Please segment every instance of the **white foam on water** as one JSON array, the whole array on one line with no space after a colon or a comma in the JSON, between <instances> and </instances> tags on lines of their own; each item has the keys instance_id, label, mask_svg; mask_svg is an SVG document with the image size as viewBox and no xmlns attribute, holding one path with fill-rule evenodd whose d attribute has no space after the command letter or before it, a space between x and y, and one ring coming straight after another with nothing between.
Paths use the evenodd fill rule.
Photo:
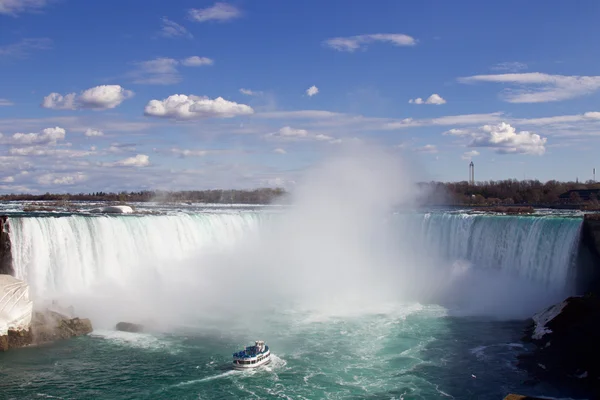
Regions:
<instances>
[{"instance_id":1,"label":"white foam on water","mask_svg":"<svg viewBox=\"0 0 600 400\"><path fill-rule=\"evenodd\" d=\"M137 333L112 330L95 330L88 335L91 337L104 339L114 344L130 347L155 351L167 352L171 354L176 354L180 352L175 342L171 339L162 338L146 333Z\"/></svg>"}]
</instances>

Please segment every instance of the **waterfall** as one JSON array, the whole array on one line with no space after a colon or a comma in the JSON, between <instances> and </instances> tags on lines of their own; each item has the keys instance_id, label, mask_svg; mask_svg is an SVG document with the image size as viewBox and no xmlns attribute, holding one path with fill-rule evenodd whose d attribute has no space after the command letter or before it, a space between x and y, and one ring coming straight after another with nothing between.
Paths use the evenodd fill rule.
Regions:
<instances>
[{"instance_id":1,"label":"waterfall","mask_svg":"<svg viewBox=\"0 0 600 400\"><path fill-rule=\"evenodd\" d=\"M580 231L582 222L581 218L571 218L548 216L511 216L449 213L430 213L416 216L399 216L401 221L409 220L410 226L430 248L434 249L447 259L454 260L467 260L477 268L491 268L538 282L553 288L562 288L573 284L576 272L575 267Z\"/></svg>"},{"instance_id":2,"label":"waterfall","mask_svg":"<svg viewBox=\"0 0 600 400\"><path fill-rule=\"evenodd\" d=\"M109 278L119 281L135 272L152 273L146 267L150 264L168 269L174 264L191 256L196 251L218 251L233 245L247 233L257 231L261 217L256 213L226 214L207 213L152 216L83 216L75 215L59 217L11 217L9 221L11 228L11 243L16 277L29 283L34 294L40 296L83 290L100 279Z\"/></svg>"},{"instance_id":3,"label":"waterfall","mask_svg":"<svg viewBox=\"0 0 600 400\"><path fill-rule=\"evenodd\" d=\"M188 259L199 252L221 251L233 248L241 239L258 234L272 223L273 213L244 211L233 213L209 213L144 216L89 216L75 215L55 217L9 217L10 236L16 277L28 281L34 296L51 296L56 293L82 292L100 279L122 280L128 277L153 273L160 267L162 273L170 273L179 261ZM444 213L396 214L392 220L396 229L415 238L428 253L435 253L447 261L468 260L477 269L493 269L525 279L541 283L550 288L564 288L574 280L574 265L582 219L545 216L502 216Z\"/></svg>"}]
</instances>

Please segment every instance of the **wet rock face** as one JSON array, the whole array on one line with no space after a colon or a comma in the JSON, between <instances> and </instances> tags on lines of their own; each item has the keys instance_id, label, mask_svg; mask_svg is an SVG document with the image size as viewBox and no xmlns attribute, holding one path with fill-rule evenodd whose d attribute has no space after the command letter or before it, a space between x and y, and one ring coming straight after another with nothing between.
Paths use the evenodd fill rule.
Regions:
<instances>
[{"instance_id":1,"label":"wet rock face","mask_svg":"<svg viewBox=\"0 0 600 400\"><path fill-rule=\"evenodd\" d=\"M535 322L527 332L526 339L537 346L533 352L519 356L519 365L527 370L537 379L555 383L566 384L586 391L590 391L594 398L600 398L600 340L600 298L594 295L580 297L570 297L558 306L554 306L555 313L550 309L543 312L534 317Z\"/></svg>"},{"instance_id":2,"label":"wet rock face","mask_svg":"<svg viewBox=\"0 0 600 400\"><path fill-rule=\"evenodd\" d=\"M118 322L116 326L116 330L121 331L137 333L139 332L143 332L144 328L143 325L126 322Z\"/></svg>"},{"instance_id":3,"label":"wet rock face","mask_svg":"<svg viewBox=\"0 0 600 400\"><path fill-rule=\"evenodd\" d=\"M26 331L21 331L9 330L7 335L0 336L0 351L7 351L11 349L23 347L27 346L33 343L33 336L30 329Z\"/></svg>"},{"instance_id":4,"label":"wet rock face","mask_svg":"<svg viewBox=\"0 0 600 400\"><path fill-rule=\"evenodd\" d=\"M14 272L12 260L11 245L9 235L9 226L7 220L8 220L7 216L0 216L0 274L14 275Z\"/></svg>"},{"instance_id":5,"label":"wet rock face","mask_svg":"<svg viewBox=\"0 0 600 400\"><path fill-rule=\"evenodd\" d=\"M91 333L93 329L90 319L74 318L70 319L58 313L52 311L44 313L35 312L32 324L32 330L35 343L50 342L85 335Z\"/></svg>"},{"instance_id":6,"label":"wet rock face","mask_svg":"<svg viewBox=\"0 0 600 400\"><path fill-rule=\"evenodd\" d=\"M35 312L32 321L30 329L21 331L9 330L7 335L0 336L0 351L5 351L26 346L33 345L42 344L59 340L71 338L88 334L93 330L90 319L73 318L71 319L61 314L50 311L44 313Z\"/></svg>"}]
</instances>

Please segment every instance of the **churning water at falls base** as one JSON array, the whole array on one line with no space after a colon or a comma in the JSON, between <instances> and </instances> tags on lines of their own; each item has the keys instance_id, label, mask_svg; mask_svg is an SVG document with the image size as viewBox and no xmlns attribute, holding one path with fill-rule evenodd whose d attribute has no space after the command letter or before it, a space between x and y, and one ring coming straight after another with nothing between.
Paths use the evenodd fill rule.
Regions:
<instances>
[{"instance_id":1,"label":"churning water at falls base","mask_svg":"<svg viewBox=\"0 0 600 400\"><path fill-rule=\"evenodd\" d=\"M420 239L409 244L434 252L441 281L451 280L456 287L422 286L412 300L382 301L352 303L352 307L331 309L310 303L295 307L281 297L261 298L260 293L233 301L243 312L235 314L222 303L253 275L237 269L229 272L225 281L211 269L210 261L222 261L221 256L239 250L238 245L249 237L263 237L278 216L257 212L157 216L29 218L14 217L10 221L16 273L31 284L33 295L40 299L74 299L77 313L92 319L96 329L91 336L2 355L0 392L11 398L189 399L208 398L313 398L498 399L511 392L560 397L571 395L558 388L528 385L526 374L516 367L516 355L524 350L521 339L524 322L515 319L539 310L520 300L519 290L531 290L521 299L546 304L572 292L573 264L581 220L575 218L503 217L441 213L412 215L396 214L387 220L388 225ZM265 339L275 355L274 362L258 371L242 372L230 370L231 353L257 339ZM170 320L170 326L158 324L154 333L134 334L113 331L114 323L124 317L152 320ZM216 292L200 284L204 295L191 296L185 280L204 278L219 284ZM137 281L157 298L153 303L144 291L129 284L119 292L110 292L117 283ZM100 288L109 292L86 303L85 293ZM323 278L332 292L343 292L326 274ZM425 288L447 294L437 298L421 294ZM340 268L336 279L355 288ZM412 272L403 276L418 279L437 276ZM174 290L163 291L157 281L175 285ZM251 293L272 290L253 283ZM130 306L140 298L150 307ZM209 271L205 274L189 275L189 269ZM182 302L171 299L178 291ZM410 287L397 281L399 290ZM198 253L211 253L204 259ZM267 279L268 286L278 283Z\"/></svg>"}]
</instances>

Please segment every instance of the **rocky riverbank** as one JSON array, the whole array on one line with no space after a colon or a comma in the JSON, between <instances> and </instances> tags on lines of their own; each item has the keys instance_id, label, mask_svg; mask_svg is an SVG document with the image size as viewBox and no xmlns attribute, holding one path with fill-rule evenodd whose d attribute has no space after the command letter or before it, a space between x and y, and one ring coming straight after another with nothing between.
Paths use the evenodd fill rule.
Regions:
<instances>
[{"instance_id":1,"label":"rocky riverbank","mask_svg":"<svg viewBox=\"0 0 600 400\"><path fill-rule=\"evenodd\" d=\"M8 330L7 334L0 336L0 351L4 351L34 345L39 345L59 340L66 339L89 334L93 329L90 319L73 318L48 310L44 312L35 312L29 329L18 330L12 329Z\"/></svg>"},{"instance_id":2,"label":"rocky riverbank","mask_svg":"<svg viewBox=\"0 0 600 400\"><path fill-rule=\"evenodd\" d=\"M524 354L519 357L519 365L530 373L534 379L569 386L595 398L600 398L600 344L598 340L600 333L600 298L594 294L584 296L572 297L535 315L526 331L525 341L535 344L535 348L532 352Z\"/></svg>"},{"instance_id":3,"label":"rocky riverbank","mask_svg":"<svg viewBox=\"0 0 600 400\"><path fill-rule=\"evenodd\" d=\"M92 332L91 322L87 319L82 319L69 315L68 311L63 312L54 304L55 310L47 309L35 309L33 303L29 298L29 286L23 281L5 274L0 276L0 352L32 345L37 345L58 340L84 335Z\"/></svg>"}]
</instances>

